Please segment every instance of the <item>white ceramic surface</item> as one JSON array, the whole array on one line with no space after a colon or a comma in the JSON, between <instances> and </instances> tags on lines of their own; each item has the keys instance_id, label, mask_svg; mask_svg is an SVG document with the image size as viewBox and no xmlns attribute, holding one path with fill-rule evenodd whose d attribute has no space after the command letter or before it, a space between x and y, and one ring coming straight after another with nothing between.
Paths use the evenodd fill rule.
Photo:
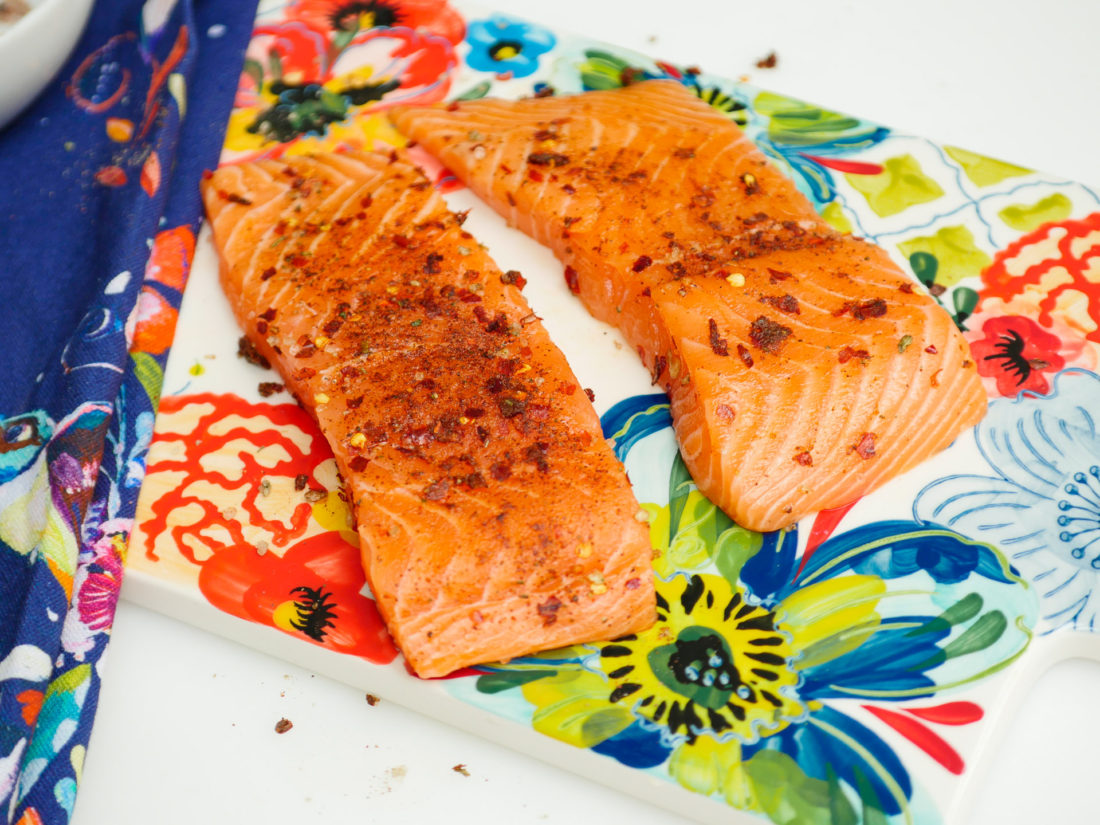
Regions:
<instances>
[{"instance_id":1,"label":"white ceramic surface","mask_svg":"<svg viewBox=\"0 0 1100 825\"><path fill-rule=\"evenodd\" d=\"M590 822L676 823L681 819L386 704L367 708L360 692L309 676L308 672L124 604L120 615L96 733L75 818L77 825L105 822L289 822L307 819L340 822L476 822L502 817L517 823ZM756 83L907 129L1091 182L1100 181L1096 157L1081 129L1095 135L1100 119L1078 107L1063 73L1096 90L1100 72L1083 31L1098 29L1097 13L1083 3L1052 3L1040 20L1024 19L1025 4L970 4L927 3L915 21L881 3L851 2L832 6L792 0L769 12L754 8L737 15L721 3L633 4L630 19L575 3L512 3L517 14L588 33L729 75L751 74ZM1085 686L1099 682L1095 668L1071 662L1044 678L1022 707L987 780L968 823L1095 822L1087 766L1100 729ZM1014 129L1024 103L1043 97L1046 109L1030 130ZM754 59L775 48L781 66L769 73L753 69ZM282 715L296 722L291 733L278 737L271 726ZM974 88L996 85L993 107ZM1005 44L1026 42L1028 53L1007 55ZM1005 106L997 108L1002 82L1012 87ZM470 776L452 769L462 763Z\"/></svg>"},{"instance_id":2,"label":"white ceramic surface","mask_svg":"<svg viewBox=\"0 0 1100 825\"><path fill-rule=\"evenodd\" d=\"M55 75L76 44L92 9L93 0L35 0L30 11L0 36L0 128L4 127L36 97Z\"/></svg>"}]
</instances>

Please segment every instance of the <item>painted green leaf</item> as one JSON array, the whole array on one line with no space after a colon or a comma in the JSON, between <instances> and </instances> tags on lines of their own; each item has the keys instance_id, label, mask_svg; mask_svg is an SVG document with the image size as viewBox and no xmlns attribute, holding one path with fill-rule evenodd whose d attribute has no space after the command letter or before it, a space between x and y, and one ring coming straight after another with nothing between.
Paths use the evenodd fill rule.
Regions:
<instances>
[{"instance_id":1,"label":"painted green leaf","mask_svg":"<svg viewBox=\"0 0 1100 825\"><path fill-rule=\"evenodd\" d=\"M925 252L935 256L938 264L935 282L945 287L950 287L967 278L979 276L982 271L992 263L991 257L976 245L972 233L965 225L941 227L934 235L918 237L899 243L898 247L905 256L911 258L916 252Z\"/></svg>"},{"instance_id":2,"label":"painted green leaf","mask_svg":"<svg viewBox=\"0 0 1100 825\"><path fill-rule=\"evenodd\" d=\"M769 117L768 134L773 141L787 145L815 145L829 142L842 133L858 128L861 123L858 119L814 106L799 100L768 92L762 92L753 100L753 107L758 113Z\"/></svg>"},{"instance_id":3,"label":"painted green leaf","mask_svg":"<svg viewBox=\"0 0 1100 825\"><path fill-rule=\"evenodd\" d=\"M585 671L562 671L548 677L529 682L522 686L524 697L536 707L532 719L534 729L544 734L581 748L593 747L630 726L634 721L634 715L624 707L608 704L609 685L603 676Z\"/></svg>"},{"instance_id":4,"label":"painted green leaf","mask_svg":"<svg viewBox=\"0 0 1100 825\"><path fill-rule=\"evenodd\" d=\"M945 658L949 659L986 649L1000 639L1007 627L1007 621L1002 612L994 610L984 614L961 634L944 648Z\"/></svg>"},{"instance_id":5,"label":"painted green leaf","mask_svg":"<svg viewBox=\"0 0 1100 825\"><path fill-rule=\"evenodd\" d=\"M493 694L516 687L538 679L554 675L555 670L545 669L533 669L522 671L494 672L479 676L476 682L476 688L480 693Z\"/></svg>"},{"instance_id":6,"label":"painted green leaf","mask_svg":"<svg viewBox=\"0 0 1100 825\"><path fill-rule=\"evenodd\" d=\"M836 201L832 201L821 212L822 218L835 229L840 232L846 234L851 234L853 230L853 226L840 205Z\"/></svg>"},{"instance_id":7,"label":"painted green leaf","mask_svg":"<svg viewBox=\"0 0 1100 825\"><path fill-rule=\"evenodd\" d=\"M745 529L735 524L725 531L712 546L711 555L718 570L726 580L734 584L738 582L743 565L758 552L763 543L762 535Z\"/></svg>"},{"instance_id":8,"label":"painted green leaf","mask_svg":"<svg viewBox=\"0 0 1100 825\"><path fill-rule=\"evenodd\" d=\"M952 301L955 311L955 319L960 328L965 329L963 325L966 319L973 313L977 306L979 299L978 293L974 290L968 287L960 287L952 293Z\"/></svg>"},{"instance_id":9,"label":"painted green leaf","mask_svg":"<svg viewBox=\"0 0 1100 825\"><path fill-rule=\"evenodd\" d=\"M988 186L999 182L1007 178L1029 174L1034 170L993 159L957 147L943 146L945 153L959 164L968 178L978 186Z\"/></svg>"},{"instance_id":10,"label":"painted green leaf","mask_svg":"<svg viewBox=\"0 0 1100 825\"><path fill-rule=\"evenodd\" d=\"M491 87L490 81L483 81L454 98L460 101L481 99L487 94Z\"/></svg>"},{"instance_id":11,"label":"painted green leaf","mask_svg":"<svg viewBox=\"0 0 1100 825\"><path fill-rule=\"evenodd\" d=\"M807 776L791 757L779 751L765 749L760 751L745 763L744 770L752 784L757 806L777 825L833 825L832 811L834 801L827 782Z\"/></svg>"},{"instance_id":12,"label":"painted green leaf","mask_svg":"<svg viewBox=\"0 0 1100 825\"><path fill-rule=\"evenodd\" d=\"M152 409L156 410L158 408L161 389L163 382L163 373L162 369L153 356L144 352L135 352L131 354L134 364L134 372L149 398Z\"/></svg>"},{"instance_id":13,"label":"painted green leaf","mask_svg":"<svg viewBox=\"0 0 1100 825\"><path fill-rule=\"evenodd\" d=\"M831 765L827 764L826 769L830 803L830 813L832 825L859 825L859 819L854 809L842 790L837 776Z\"/></svg>"},{"instance_id":14,"label":"painted green leaf","mask_svg":"<svg viewBox=\"0 0 1100 825\"><path fill-rule=\"evenodd\" d=\"M582 82L585 88L593 90L607 90L621 87L623 71L629 67L628 63L617 56L610 53L597 50L589 50L585 52L586 59L579 67Z\"/></svg>"},{"instance_id":15,"label":"painted green leaf","mask_svg":"<svg viewBox=\"0 0 1100 825\"><path fill-rule=\"evenodd\" d=\"M243 72L249 76L253 81L258 89L262 86L264 77L263 68L259 61L251 58L245 60L243 67Z\"/></svg>"},{"instance_id":16,"label":"painted green leaf","mask_svg":"<svg viewBox=\"0 0 1100 825\"><path fill-rule=\"evenodd\" d=\"M909 263L915 275L921 283L930 288L935 282L938 269L938 261L935 256L927 252L918 251L909 255Z\"/></svg>"},{"instance_id":17,"label":"painted green leaf","mask_svg":"<svg viewBox=\"0 0 1100 825\"><path fill-rule=\"evenodd\" d=\"M1072 212L1072 203L1070 199L1061 193L1056 193L1031 204L1014 204L1006 207L997 214L1009 227L1021 232L1029 232L1046 223L1056 222L1066 220Z\"/></svg>"},{"instance_id":18,"label":"painted green leaf","mask_svg":"<svg viewBox=\"0 0 1100 825\"><path fill-rule=\"evenodd\" d=\"M844 177L853 188L863 194L870 208L881 217L897 214L912 206L941 198L944 192L937 182L923 172L918 161L912 155L906 154L885 160L882 165L884 170L880 175L860 175L845 173Z\"/></svg>"}]
</instances>

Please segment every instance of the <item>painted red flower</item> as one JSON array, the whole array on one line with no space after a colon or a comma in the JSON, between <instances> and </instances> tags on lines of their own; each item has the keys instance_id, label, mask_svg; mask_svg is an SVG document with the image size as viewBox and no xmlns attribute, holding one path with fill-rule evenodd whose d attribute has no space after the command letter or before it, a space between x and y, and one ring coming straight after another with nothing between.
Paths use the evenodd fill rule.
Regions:
<instances>
[{"instance_id":1,"label":"painted red flower","mask_svg":"<svg viewBox=\"0 0 1100 825\"><path fill-rule=\"evenodd\" d=\"M378 664L390 663L398 654L373 600L361 594L365 583L358 550L330 531L297 542L280 557L271 551L262 555L251 545L240 545L220 551L204 564L199 575L199 588L209 602L225 612L279 629L287 634L336 651L359 656Z\"/></svg>"},{"instance_id":2,"label":"painted red flower","mask_svg":"<svg viewBox=\"0 0 1100 825\"><path fill-rule=\"evenodd\" d=\"M457 63L452 42L429 31L402 27L374 27L337 37L308 19L292 19L255 28L227 130L223 160L228 162L293 153L376 148L376 144L403 145L404 141L380 111L397 104L423 104L441 101L448 92Z\"/></svg>"},{"instance_id":3,"label":"painted red flower","mask_svg":"<svg viewBox=\"0 0 1100 825\"><path fill-rule=\"evenodd\" d=\"M1050 389L1046 373L1054 373L1063 368L1065 360L1059 353L1063 341L1029 318L1018 315L991 317L981 327L982 339L971 342L971 349L980 375L995 379L997 393L1003 396L1013 397L1025 390L1045 395Z\"/></svg>"},{"instance_id":4,"label":"painted red flower","mask_svg":"<svg viewBox=\"0 0 1100 825\"><path fill-rule=\"evenodd\" d=\"M407 27L443 37L455 44L461 42L465 34L465 25L460 15L444 0L294 0L286 10L287 19L304 21L319 29L329 29L336 33L354 33L375 27Z\"/></svg>"}]
</instances>

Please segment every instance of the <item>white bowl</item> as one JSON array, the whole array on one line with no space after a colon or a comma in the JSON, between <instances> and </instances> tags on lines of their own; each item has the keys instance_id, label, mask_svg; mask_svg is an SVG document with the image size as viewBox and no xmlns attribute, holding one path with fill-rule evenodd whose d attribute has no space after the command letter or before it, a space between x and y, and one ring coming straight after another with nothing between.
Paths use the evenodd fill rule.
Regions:
<instances>
[{"instance_id":1,"label":"white bowl","mask_svg":"<svg viewBox=\"0 0 1100 825\"><path fill-rule=\"evenodd\" d=\"M0 34L0 128L4 127L36 97L52 79L76 45L92 8L93 0L30 0L31 10L10 28Z\"/></svg>"}]
</instances>

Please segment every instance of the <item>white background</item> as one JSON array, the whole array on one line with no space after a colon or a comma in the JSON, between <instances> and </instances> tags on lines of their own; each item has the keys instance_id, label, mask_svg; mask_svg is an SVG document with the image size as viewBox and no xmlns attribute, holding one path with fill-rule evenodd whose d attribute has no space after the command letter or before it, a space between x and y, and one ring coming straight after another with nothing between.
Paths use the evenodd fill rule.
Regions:
<instances>
[{"instance_id":1,"label":"white background","mask_svg":"<svg viewBox=\"0 0 1100 825\"><path fill-rule=\"evenodd\" d=\"M74 825L273 823L476 823L497 821L520 825L591 822L674 825L683 819L403 710L389 700L369 707L363 693L123 602L105 668L106 681L75 813ZM782 0L778 2L514 0L497 4L507 11L733 78L747 74L756 85L957 145L1100 187L1100 3L1090 0L972 2L868 0ZM991 755L967 825L1018 825L1035 822L1075 825L1100 821L1100 793L1093 769L1100 739L1100 667L1078 660L1058 665L1041 678L1020 711L1007 720L1003 744ZM760 71L754 62L775 49L778 67ZM272 729L282 716L293 720L293 729L280 737ZM452 769L462 763L468 777Z\"/></svg>"}]
</instances>

